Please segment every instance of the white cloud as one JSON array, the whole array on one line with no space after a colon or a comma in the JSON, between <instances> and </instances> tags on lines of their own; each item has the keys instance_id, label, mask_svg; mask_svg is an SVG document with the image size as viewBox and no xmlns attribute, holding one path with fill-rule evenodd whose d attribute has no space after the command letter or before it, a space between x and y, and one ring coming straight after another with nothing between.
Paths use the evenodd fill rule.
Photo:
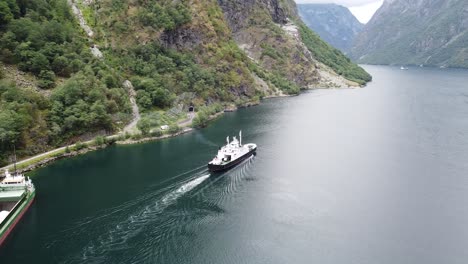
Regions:
<instances>
[{"instance_id":1,"label":"white cloud","mask_svg":"<svg viewBox=\"0 0 468 264\"><path fill-rule=\"evenodd\" d=\"M333 3L347 7L353 14L361 23L367 23L371 19L373 15L382 4L384 0L296 0L296 3L302 3L300 4L309 3L319 4L328 3Z\"/></svg>"},{"instance_id":2,"label":"white cloud","mask_svg":"<svg viewBox=\"0 0 468 264\"><path fill-rule=\"evenodd\" d=\"M348 7L348 8L359 21L364 24L368 22L379 8L380 8L383 3L383 0L382 0L375 2L360 6L356 6Z\"/></svg>"},{"instance_id":3,"label":"white cloud","mask_svg":"<svg viewBox=\"0 0 468 264\"><path fill-rule=\"evenodd\" d=\"M333 3L349 7L361 6L377 2L380 2L376 0L296 0L297 3Z\"/></svg>"}]
</instances>

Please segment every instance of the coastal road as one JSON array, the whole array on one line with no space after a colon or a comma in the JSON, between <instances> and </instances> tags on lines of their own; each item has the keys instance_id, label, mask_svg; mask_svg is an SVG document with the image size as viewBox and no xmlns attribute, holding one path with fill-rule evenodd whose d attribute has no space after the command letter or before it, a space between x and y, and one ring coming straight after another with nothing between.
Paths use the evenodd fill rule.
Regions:
<instances>
[{"instance_id":1,"label":"coastal road","mask_svg":"<svg viewBox=\"0 0 468 264\"><path fill-rule=\"evenodd\" d=\"M194 119L196 115L195 112L189 112L187 115L187 119L183 120L178 123L179 127L186 127L191 125L193 120Z\"/></svg>"},{"instance_id":2,"label":"coastal road","mask_svg":"<svg viewBox=\"0 0 468 264\"><path fill-rule=\"evenodd\" d=\"M17 165L30 161L34 160L35 159L47 156L60 151L65 150L66 147L61 147L38 155L22 160L17 162ZM0 168L1 171L5 171L4 170L13 168L14 164L11 164L4 167Z\"/></svg>"},{"instance_id":3,"label":"coastal road","mask_svg":"<svg viewBox=\"0 0 468 264\"><path fill-rule=\"evenodd\" d=\"M58 152L64 151L66 147L72 148L76 145L74 144L71 145L62 147L34 156L17 162L17 166L18 165L32 161L39 158L43 158ZM187 119L183 120L182 121L178 123L179 127L183 128L191 125L196 115L195 112L189 112L187 115ZM138 109L137 109L133 111L139 114L137 116L126 128L123 133L128 132L133 132L140 117ZM0 171L3 171L7 169L12 169L14 164L10 164L6 166L1 168L0 167ZM89 144L93 143L94 139L89 141L84 142L82 143L90 145ZM106 138L111 139L120 135L118 134L116 135L109 136Z\"/></svg>"},{"instance_id":4,"label":"coastal road","mask_svg":"<svg viewBox=\"0 0 468 264\"><path fill-rule=\"evenodd\" d=\"M39 158L46 157L55 153L56 152L64 151L66 147L67 147L71 148L75 146L75 144L67 146L66 146L55 149L38 155L22 160L17 162L17 165L31 161ZM14 164L11 164L1 168L0 167L0 171L4 171L4 170L13 168ZM90 141L84 142L82 143L89 144L94 140L90 140Z\"/></svg>"},{"instance_id":5,"label":"coastal road","mask_svg":"<svg viewBox=\"0 0 468 264\"><path fill-rule=\"evenodd\" d=\"M17 166L18 165L32 161L36 159L46 157L55 153L58 152L64 151L67 147L72 148L77 144L73 144L71 145L70 145L54 149L50 151L22 160L17 162ZM7 169L12 169L14 166L14 164L10 164L6 166L1 168L0 167L0 171L3 171ZM93 143L95 141L93 140L95 139L84 142L81 143L89 145ZM117 137L120 135L112 135L105 138L110 139Z\"/></svg>"}]
</instances>

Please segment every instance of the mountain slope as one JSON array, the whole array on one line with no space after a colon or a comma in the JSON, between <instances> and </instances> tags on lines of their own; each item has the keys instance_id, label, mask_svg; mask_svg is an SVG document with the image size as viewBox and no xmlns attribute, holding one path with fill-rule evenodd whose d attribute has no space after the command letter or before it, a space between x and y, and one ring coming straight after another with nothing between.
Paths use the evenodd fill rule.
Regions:
<instances>
[{"instance_id":1,"label":"mountain slope","mask_svg":"<svg viewBox=\"0 0 468 264\"><path fill-rule=\"evenodd\" d=\"M348 80L362 84L372 79L363 69L354 64L339 51L324 42L313 32L304 25L297 13L297 9L294 1L256 0L219 0L220 5L231 28L234 39L247 54L252 59L269 72L293 82L301 87L334 86L338 85L329 79L330 72L337 77L343 76ZM339 86L347 85L345 80L341 78Z\"/></svg>"},{"instance_id":2,"label":"mountain slope","mask_svg":"<svg viewBox=\"0 0 468 264\"><path fill-rule=\"evenodd\" d=\"M468 12L468 0L420 0L416 1L396 0L386 0L383 5L377 12L358 37L351 52L351 56L359 62L375 64L407 64L455 67L468 67Z\"/></svg>"},{"instance_id":3,"label":"mountain slope","mask_svg":"<svg viewBox=\"0 0 468 264\"><path fill-rule=\"evenodd\" d=\"M363 26L346 7L334 4L298 4L298 9L300 16L306 25L319 35L321 38L334 47L346 53L352 46L355 36L362 30Z\"/></svg>"},{"instance_id":4,"label":"mountain slope","mask_svg":"<svg viewBox=\"0 0 468 264\"><path fill-rule=\"evenodd\" d=\"M28 156L60 145L91 138L99 134L120 132L131 121L134 95L142 117L138 127L145 133L164 124L175 125L179 119L185 119L184 110L191 103L198 109L222 110L226 104L243 104L267 96L298 93L300 89L331 86L336 87L363 84L370 80L370 76L361 68L349 61L343 54L326 44L302 24L296 13L296 7L293 0L218 0L145 1L137 0L38 0L24 1L6 0L0 4L0 17L2 21L0 28L0 59L5 65L0 74L0 163L5 163L11 153L13 141L22 156Z\"/></svg>"}]
</instances>

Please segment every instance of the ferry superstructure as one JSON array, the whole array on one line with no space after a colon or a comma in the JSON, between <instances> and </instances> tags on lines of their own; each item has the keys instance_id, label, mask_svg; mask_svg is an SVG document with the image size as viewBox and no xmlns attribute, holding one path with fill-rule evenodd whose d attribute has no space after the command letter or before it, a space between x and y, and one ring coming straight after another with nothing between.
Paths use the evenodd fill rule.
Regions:
<instances>
[{"instance_id":1,"label":"ferry superstructure","mask_svg":"<svg viewBox=\"0 0 468 264\"><path fill-rule=\"evenodd\" d=\"M226 138L227 144L219 149L217 155L208 163L208 167L209 171L214 172L218 172L227 170L235 166L247 158L251 156L255 153L257 149L257 145L253 143L249 143L244 145L242 143L242 131L239 132L239 140L234 136L231 142L228 135L227 140Z\"/></svg>"}]
</instances>

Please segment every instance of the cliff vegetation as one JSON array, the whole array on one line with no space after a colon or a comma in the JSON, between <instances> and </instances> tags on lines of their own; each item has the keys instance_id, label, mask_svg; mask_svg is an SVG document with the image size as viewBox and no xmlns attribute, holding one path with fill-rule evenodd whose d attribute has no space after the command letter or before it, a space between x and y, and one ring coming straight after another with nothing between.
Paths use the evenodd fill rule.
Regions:
<instances>
[{"instance_id":1,"label":"cliff vegetation","mask_svg":"<svg viewBox=\"0 0 468 264\"><path fill-rule=\"evenodd\" d=\"M0 3L0 103L0 164L8 163L14 143L20 157L33 155L58 146L120 131L131 121L135 122L135 111L140 111L142 118L135 127L144 133L151 133L152 129L165 123L178 130L177 122L184 117L188 104L202 110L195 120L196 125L203 126L207 116L220 111L227 105L241 105L268 96L296 94L302 89L322 87L363 84L371 79L364 70L350 62L344 55L325 43L300 21L293 0L228 1L220 0L147 1L143 0L5 0ZM134 98L138 107L133 104Z\"/></svg>"}]
</instances>

